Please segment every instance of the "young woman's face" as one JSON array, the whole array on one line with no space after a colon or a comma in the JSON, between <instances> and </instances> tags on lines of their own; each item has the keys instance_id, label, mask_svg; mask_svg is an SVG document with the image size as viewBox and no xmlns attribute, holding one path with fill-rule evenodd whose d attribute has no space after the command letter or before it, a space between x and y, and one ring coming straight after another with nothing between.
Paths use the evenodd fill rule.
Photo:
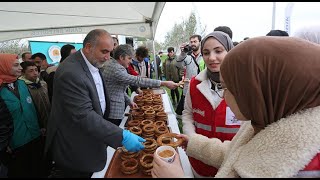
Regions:
<instances>
[{"instance_id":1,"label":"young woman's face","mask_svg":"<svg viewBox=\"0 0 320 180\"><path fill-rule=\"evenodd\" d=\"M212 72L220 72L220 66L223 60L227 53L227 52L224 47L219 41L212 37L209 37L206 41L203 46L202 55L205 62L207 68Z\"/></svg>"},{"instance_id":2,"label":"young woman's face","mask_svg":"<svg viewBox=\"0 0 320 180\"><path fill-rule=\"evenodd\" d=\"M231 110L234 114L236 118L236 119L241 120L243 121L248 120L240 111L239 106L238 106L234 96L233 95L226 87L222 77L220 73L220 80L222 87L224 90L223 94L223 98L224 98L227 104L230 108Z\"/></svg>"},{"instance_id":3,"label":"young woman's face","mask_svg":"<svg viewBox=\"0 0 320 180\"><path fill-rule=\"evenodd\" d=\"M11 75L18 77L21 76L22 68L20 65L19 61L20 60L16 59L13 64L13 65L11 69Z\"/></svg>"}]
</instances>

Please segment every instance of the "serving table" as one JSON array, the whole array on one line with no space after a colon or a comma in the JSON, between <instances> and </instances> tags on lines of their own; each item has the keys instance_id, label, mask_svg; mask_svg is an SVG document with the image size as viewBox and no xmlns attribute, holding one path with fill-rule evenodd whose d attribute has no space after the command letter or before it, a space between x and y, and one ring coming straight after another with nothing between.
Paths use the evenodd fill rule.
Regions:
<instances>
[{"instance_id":1,"label":"serving table","mask_svg":"<svg viewBox=\"0 0 320 180\"><path fill-rule=\"evenodd\" d=\"M164 109L168 116L168 126L174 134L175 133L180 134L180 131L178 126L178 122L175 115L175 112L172 105L168 95L166 91L163 88L163 93L161 93ZM192 172L190 163L186 154L184 150L180 147L177 148L177 149L180 156L180 160L186 177L194 177ZM107 158L106 163L104 169L98 172L93 173L92 178L104 178L106 175L107 170L109 166L113 156L116 151L116 150L111 147L106 148ZM120 127L124 129L127 119L128 121L128 116L125 116L119 126ZM129 113L130 108L128 105L125 111L125 115ZM132 101L134 97L135 96L137 95L134 91L131 96ZM161 87L160 89L156 89L158 90L162 89Z\"/></svg>"}]
</instances>

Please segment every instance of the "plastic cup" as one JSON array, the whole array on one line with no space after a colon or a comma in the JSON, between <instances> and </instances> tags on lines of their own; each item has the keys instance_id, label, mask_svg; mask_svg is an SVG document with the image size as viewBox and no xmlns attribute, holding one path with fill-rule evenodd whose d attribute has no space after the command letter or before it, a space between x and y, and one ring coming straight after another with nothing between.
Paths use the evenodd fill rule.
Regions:
<instances>
[{"instance_id":1,"label":"plastic cup","mask_svg":"<svg viewBox=\"0 0 320 180\"><path fill-rule=\"evenodd\" d=\"M176 152L174 148L170 146L161 146L156 149L156 155L166 162L171 163L174 161L174 158L176 154Z\"/></svg>"}]
</instances>

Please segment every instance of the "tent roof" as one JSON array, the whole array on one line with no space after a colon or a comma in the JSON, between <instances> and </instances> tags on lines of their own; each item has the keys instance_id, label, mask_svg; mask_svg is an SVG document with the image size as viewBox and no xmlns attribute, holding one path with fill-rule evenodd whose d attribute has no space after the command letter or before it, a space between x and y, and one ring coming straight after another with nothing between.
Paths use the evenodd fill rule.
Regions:
<instances>
[{"instance_id":1,"label":"tent roof","mask_svg":"<svg viewBox=\"0 0 320 180\"><path fill-rule=\"evenodd\" d=\"M56 35L69 34L85 34L93 29L100 28L105 29L111 34L115 34L145 38L154 40L156 27L165 4L165 2L0 2L0 42L15 39Z\"/></svg>"}]
</instances>

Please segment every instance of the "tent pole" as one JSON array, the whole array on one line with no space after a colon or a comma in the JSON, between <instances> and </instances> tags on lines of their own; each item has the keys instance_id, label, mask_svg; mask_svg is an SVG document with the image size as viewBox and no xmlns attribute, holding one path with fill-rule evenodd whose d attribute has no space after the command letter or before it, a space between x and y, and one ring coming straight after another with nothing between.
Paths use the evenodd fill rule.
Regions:
<instances>
[{"instance_id":1,"label":"tent pole","mask_svg":"<svg viewBox=\"0 0 320 180\"><path fill-rule=\"evenodd\" d=\"M154 40L152 40L153 48L154 62L153 61L154 65L155 77L155 79L158 79L158 66L157 68L158 64L157 66L156 54L155 49L155 44Z\"/></svg>"},{"instance_id":2,"label":"tent pole","mask_svg":"<svg viewBox=\"0 0 320 180\"><path fill-rule=\"evenodd\" d=\"M158 69L157 65L158 67L156 60L155 45L154 38L155 40L155 33L154 24L152 23L150 24L151 28L152 38L153 54L153 59L154 69L155 75L155 79L158 79Z\"/></svg>"},{"instance_id":3,"label":"tent pole","mask_svg":"<svg viewBox=\"0 0 320 180\"><path fill-rule=\"evenodd\" d=\"M276 8L276 2L273 2L273 6L272 19L272 30L276 29L275 28L275 22Z\"/></svg>"}]
</instances>

